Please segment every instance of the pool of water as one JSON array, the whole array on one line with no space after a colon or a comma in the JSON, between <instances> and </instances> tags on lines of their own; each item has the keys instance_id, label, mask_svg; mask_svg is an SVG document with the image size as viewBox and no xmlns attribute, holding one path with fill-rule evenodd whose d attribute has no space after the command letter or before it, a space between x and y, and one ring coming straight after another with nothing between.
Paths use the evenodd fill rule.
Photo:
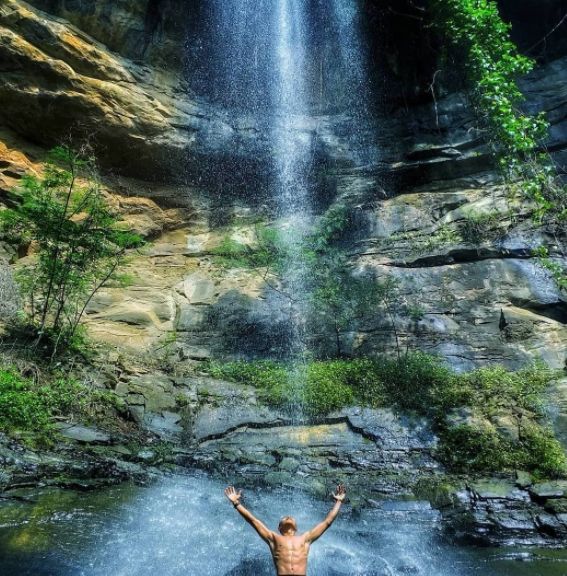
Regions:
<instances>
[{"instance_id":1,"label":"pool of water","mask_svg":"<svg viewBox=\"0 0 567 576\"><path fill-rule=\"evenodd\" d=\"M224 485L206 476L171 477L147 488L125 486L83 494L50 489L29 499L0 503L0 575L12 576L272 576L273 572L267 547L229 504L223 494ZM385 503L380 507L352 513L347 505L333 527L312 547L309 576L565 576L567 572L567 551L484 549L454 546L443 536L437 512L415 504ZM304 494L287 491L267 490L247 493L247 506L270 526L274 528L283 514L296 515L300 530L307 529L325 516L330 504L312 499Z\"/></svg>"}]
</instances>

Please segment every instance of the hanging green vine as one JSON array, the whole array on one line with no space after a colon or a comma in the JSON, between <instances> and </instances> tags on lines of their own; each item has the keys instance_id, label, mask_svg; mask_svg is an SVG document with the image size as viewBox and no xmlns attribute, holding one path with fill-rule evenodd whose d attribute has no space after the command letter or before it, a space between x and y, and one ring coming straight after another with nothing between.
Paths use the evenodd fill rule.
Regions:
<instances>
[{"instance_id":1,"label":"hanging green vine","mask_svg":"<svg viewBox=\"0 0 567 576\"><path fill-rule=\"evenodd\" d=\"M542 145L550 129L544 113L533 115L524 113L519 107L525 99L518 85L518 79L532 70L536 61L521 55L510 37L510 25L504 22L499 13L497 2L493 0L431 0L435 24L444 36L446 42L464 51L466 80L470 91L471 99L481 126L486 132L488 141L502 171L511 192L532 202L534 219L548 224L560 234L564 233L567 220L567 193L557 174L553 161ZM554 275L561 287L565 285L566 277L564 272L559 275L556 268Z\"/></svg>"}]
</instances>

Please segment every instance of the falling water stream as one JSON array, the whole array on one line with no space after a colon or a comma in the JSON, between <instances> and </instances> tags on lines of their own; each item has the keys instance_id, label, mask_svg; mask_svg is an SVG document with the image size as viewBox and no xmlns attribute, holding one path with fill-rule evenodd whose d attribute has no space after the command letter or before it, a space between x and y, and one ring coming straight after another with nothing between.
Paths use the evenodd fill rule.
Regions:
<instances>
[{"instance_id":1,"label":"falling water stream","mask_svg":"<svg viewBox=\"0 0 567 576\"><path fill-rule=\"evenodd\" d=\"M347 121L350 144L360 150L360 136L369 132L373 98L369 80L369 61L363 39L359 0L213 0L208 5L194 38L188 41L188 76L196 91L229 113L229 122L248 117L262 131L269 160L266 167L268 195L272 205L271 220L278 229L286 260L281 276L285 280L284 295L289 299L290 327L287 355L300 359L305 353L304 325L309 267L301 253L302 240L312 230L316 211L315 198L321 186L321 177L316 165L318 126L334 114ZM368 147L369 155L376 149Z\"/></svg>"}]
</instances>

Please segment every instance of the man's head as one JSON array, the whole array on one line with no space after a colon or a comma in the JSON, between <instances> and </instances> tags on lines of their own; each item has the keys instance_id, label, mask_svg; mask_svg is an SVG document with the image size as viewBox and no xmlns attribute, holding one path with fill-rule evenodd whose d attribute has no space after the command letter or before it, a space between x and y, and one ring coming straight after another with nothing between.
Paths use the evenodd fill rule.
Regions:
<instances>
[{"instance_id":1,"label":"man's head","mask_svg":"<svg viewBox=\"0 0 567 576\"><path fill-rule=\"evenodd\" d=\"M291 534L292 535L297 532L297 527L295 519L291 516L284 516L280 521L278 527L279 530L282 535L287 535Z\"/></svg>"}]
</instances>

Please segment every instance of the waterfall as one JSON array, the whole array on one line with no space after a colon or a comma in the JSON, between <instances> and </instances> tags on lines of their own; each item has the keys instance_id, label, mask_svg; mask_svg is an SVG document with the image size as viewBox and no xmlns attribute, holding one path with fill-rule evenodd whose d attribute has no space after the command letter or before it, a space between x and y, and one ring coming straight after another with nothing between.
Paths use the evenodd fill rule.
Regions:
<instances>
[{"instance_id":1,"label":"waterfall","mask_svg":"<svg viewBox=\"0 0 567 576\"><path fill-rule=\"evenodd\" d=\"M39 495L31 520L14 511L0 533L0 564L4 574L14 576L176 576L273 576L274 572L268 548L228 504L223 493L225 484L202 475L170 478L145 488L126 486L65 496L47 491ZM367 507L355 514L344 512L323 538L314 544L310 556L310 573L322 576L476 576L483 573L495 576L563 576L566 572L567 557L561 550L547 555L527 550L460 547L441 537L438 514L425 506L405 506L391 503L380 508ZM330 504L284 490L250 491L248 507L272 529L284 512L296 515L300 531L308 529L324 517ZM12 507L30 507L30 502L13 502Z\"/></svg>"},{"instance_id":2,"label":"waterfall","mask_svg":"<svg viewBox=\"0 0 567 576\"><path fill-rule=\"evenodd\" d=\"M290 300L291 326L290 351L295 355L301 355L305 347L301 320L305 318L303 297L306 293L306 280L307 268L301 253L302 241L309 228L312 208L309 195L309 172L312 154L312 134L307 130L309 109L307 98L307 80L305 76L307 67L307 36L305 25L307 18L308 0L277 0L277 8L274 13L275 63L272 82L272 110L271 147L274 167L272 189L279 219L284 222L281 232L281 237L287 256L284 273L287 279L287 293Z\"/></svg>"},{"instance_id":3,"label":"waterfall","mask_svg":"<svg viewBox=\"0 0 567 576\"><path fill-rule=\"evenodd\" d=\"M289 325L280 341L285 342L281 355L301 360L307 352L305 323L309 315L310 269L305 257L304 240L312 231L326 183L318 164L325 155L325 137L345 142L345 158L354 158L362 164L372 163L377 148L367 141L374 130L372 118L368 63L359 0L210 0L202 8L205 12L194 39L188 41L188 52L193 54L193 68L187 73L197 93L217 105L230 123L238 124L243 118L261 134L262 164L257 170L264 171L262 186L271 208L270 225L277 228L284 261L279 271L283 284L276 303L289 314ZM241 189L248 189L245 181Z\"/></svg>"}]
</instances>

